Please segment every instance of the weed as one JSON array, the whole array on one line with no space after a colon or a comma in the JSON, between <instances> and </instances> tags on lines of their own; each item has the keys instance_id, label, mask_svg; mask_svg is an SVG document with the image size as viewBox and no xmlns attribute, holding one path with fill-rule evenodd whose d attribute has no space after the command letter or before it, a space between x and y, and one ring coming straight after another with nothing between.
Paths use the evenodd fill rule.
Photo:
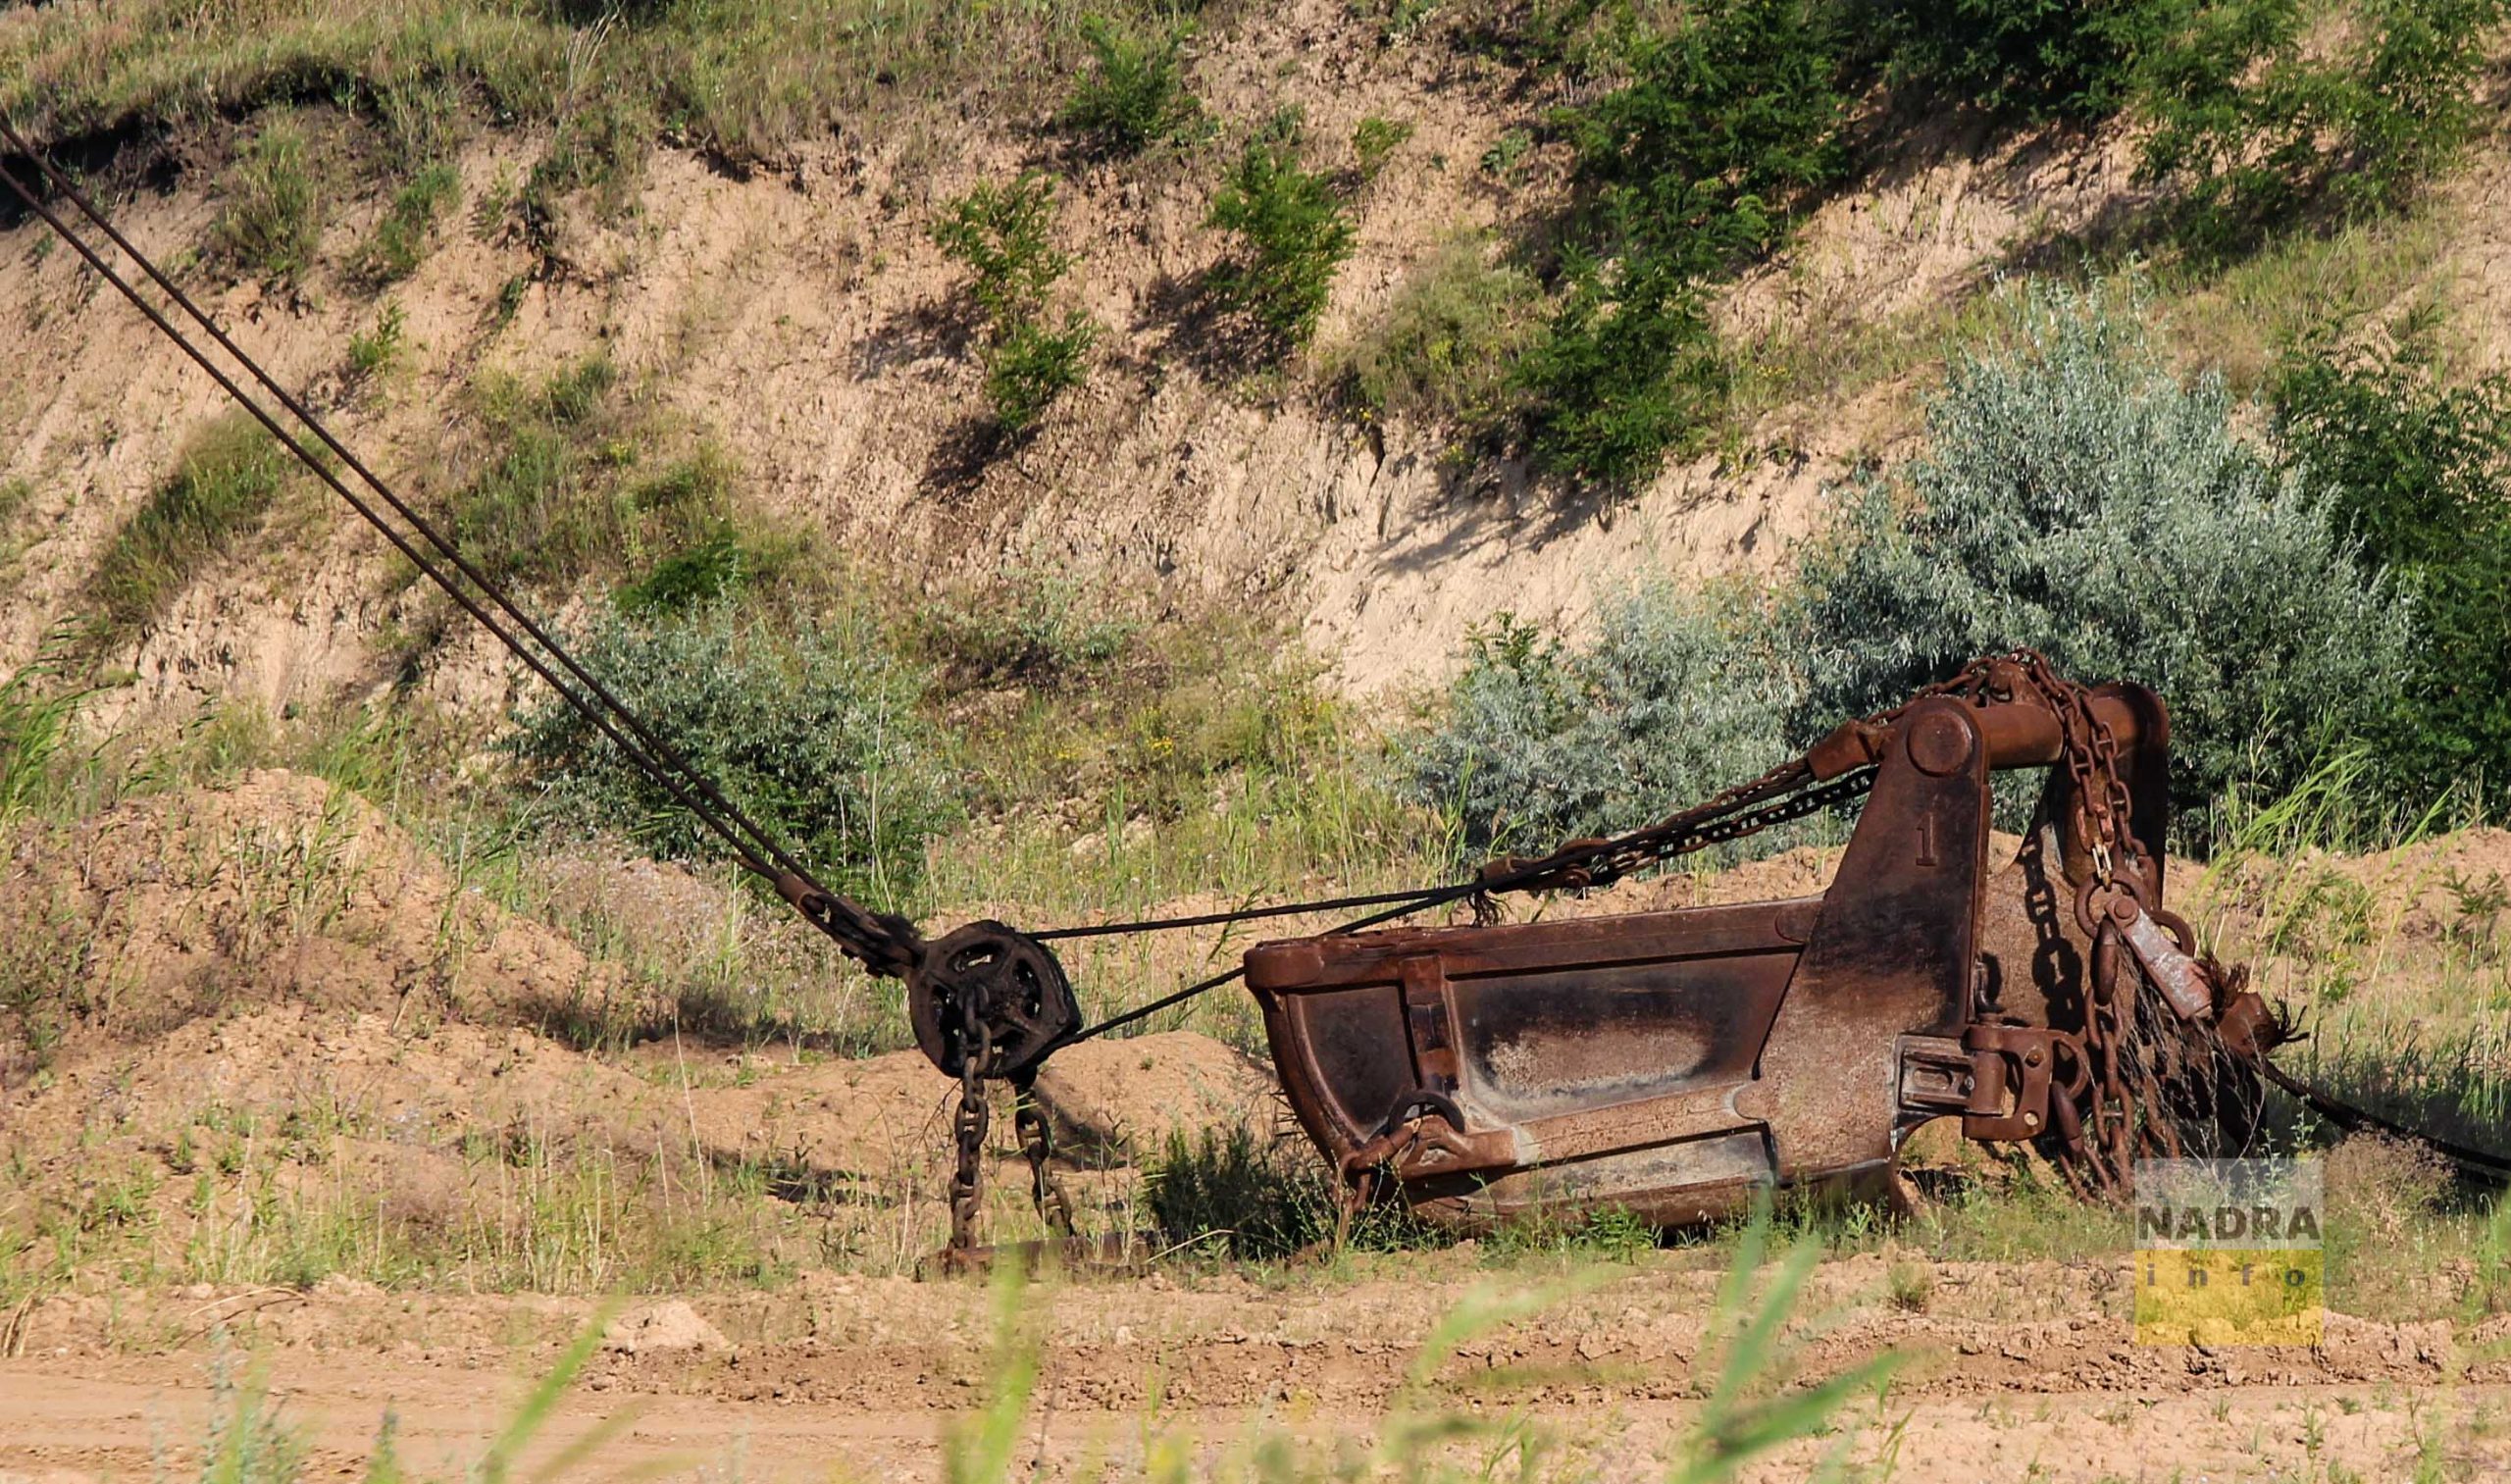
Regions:
<instances>
[{"instance_id":1,"label":"weed","mask_svg":"<svg viewBox=\"0 0 2511 1484\"><path fill-rule=\"evenodd\" d=\"M1410 120L1394 120L1376 114L1362 117L1354 128L1351 142L1358 178L1363 183L1372 181L1380 175L1395 153L1414 135L1415 126Z\"/></svg>"},{"instance_id":2,"label":"weed","mask_svg":"<svg viewBox=\"0 0 2511 1484\"><path fill-rule=\"evenodd\" d=\"M1206 1129L1191 1144L1183 1132L1171 1130L1163 1154L1146 1176L1145 1203L1165 1243L1175 1247L1201 1246L1244 1260L1285 1257L1334 1233L1337 1201L1325 1176L1306 1151L1258 1142L1246 1126L1233 1126L1224 1133Z\"/></svg>"},{"instance_id":3,"label":"weed","mask_svg":"<svg viewBox=\"0 0 2511 1484\"><path fill-rule=\"evenodd\" d=\"M1040 688L1059 688L1099 673L1125 653L1140 625L1109 609L1106 593L1097 591L1066 571L1024 565L1005 570L999 582L967 594L946 593L922 612L921 641L955 687L1019 684Z\"/></svg>"},{"instance_id":4,"label":"weed","mask_svg":"<svg viewBox=\"0 0 2511 1484\"><path fill-rule=\"evenodd\" d=\"M52 788L56 770L72 741L79 709L88 691L65 682L75 645L73 636L65 631L48 636L39 645L34 656L0 681L0 839L5 839L8 826L36 805Z\"/></svg>"},{"instance_id":5,"label":"weed","mask_svg":"<svg viewBox=\"0 0 2511 1484\"><path fill-rule=\"evenodd\" d=\"M1512 367L1541 332L1541 289L1528 272L1494 257L1490 244L1474 236L1452 241L1408 275L1382 318L1343 353L1340 377L1360 408L1373 421L1396 417L1440 420L1469 432L1487 431L1501 421L1510 408Z\"/></svg>"},{"instance_id":6,"label":"weed","mask_svg":"<svg viewBox=\"0 0 2511 1484\"><path fill-rule=\"evenodd\" d=\"M265 113L254 135L224 180L226 202L212 230L220 253L240 270L294 286L314 265L323 223L325 191L318 174L313 137L295 115L282 109Z\"/></svg>"},{"instance_id":7,"label":"weed","mask_svg":"<svg viewBox=\"0 0 2511 1484\"><path fill-rule=\"evenodd\" d=\"M1891 1264L1887 1272L1888 1299L1893 1308L1912 1313L1925 1312L1932 1301L1935 1283L1933 1267L1923 1262L1903 1259Z\"/></svg>"},{"instance_id":8,"label":"weed","mask_svg":"<svg viewBox=\"0 0 2511 1484\"><path fill-rule=\"evenodd\" d=\"M1238 236L1237 255L1214 276L1214 285L1224 302L1249 317L1281 347L1304 343L1315 328L1338 269L1353 248L1356 230L1326 176L1302 169L1296 140L1259 137L1251 141L1225 178L1210 213L1209 223Z\"/></svg>"},{"instance_id":9,"label":"weed","mask_svg":"<svg viewBox=\"0 0 2511 1484\"><path fill-rule=\"evenodd\" d=\"M450 163L439 161L422 167L397 188L358 261L361 273L378 283L391 283L410 277L424 259L437 220L455 204L460 192L459 175Z\"/></svg>"},{"instance_id":10,"label":"weed","mask_svg":"<svg viewBox=\"0 0 2511 1484\"><path fill-rule=\"evenodd\" d=\"M1139 30L1095 13L1081 21L1081 35L1093 58L1093 71L1078 80L1057 118L1063 127L1090 137L1102 151L1126 155L1187 133L1202 120L1202 107L1186 87L1179 53L1188 32L1181 28Z\"/></svg>"},{"instance_id":11,"label":"weed","mask_svg":"<svg viewBox=\"0 0 2511 1484\"><path fill-rule=\"evenodd\" d=\"M201 1484L297 1484L311 1452L306 1440L282 1419L281 1405L270 1396L266 1381L256 1374L237 1379L232 1356L222 1354L213 1370L211 1419L201 1471Z\"/></svg>"},{"instance_id":12,"label":"weed","mask_svg":"<svg viewBox=\"0 0 2511 1484\"><path fill-rule=\"evenodd\" d=\"M683 547L701 539L727 518L732 469L721 454L704 445L641 481L629 480L642 435L661 432L656 422L621 405L615 363L597 353L568 364L535 384L497 376L484 380L474 393L484 442L478 471L451 500L451 526L465 554L494 579L549 584L646 560L652 546Z\"/></svg>"},{"instance_id":13,"label":"weed","mask_svg":"<svg viewBox=\"0 0 2511 1484\"><path fill-rule=\"evenodd\" d=\"M353 333L348 346L348 370L352 379L363 381L388 371L398 364L404 350L406 316L399 302L389 302L380 311L372 331Z\"/></svg>"},{"instance_id":14,"label":"weed","mask_svg":"<svg viewBox=\"0 0 2511 1484\"><path fill-rule=\"evenodd\" d=\"M87 597L98 614L99 639L108 642L123 639L163 615L202 567L224 554L259 525L282 488L291 464L287 451L243 413L230 413L208 425L186 443L174 473L113 537L86 585Z\"/></svg>"}]
</instances>

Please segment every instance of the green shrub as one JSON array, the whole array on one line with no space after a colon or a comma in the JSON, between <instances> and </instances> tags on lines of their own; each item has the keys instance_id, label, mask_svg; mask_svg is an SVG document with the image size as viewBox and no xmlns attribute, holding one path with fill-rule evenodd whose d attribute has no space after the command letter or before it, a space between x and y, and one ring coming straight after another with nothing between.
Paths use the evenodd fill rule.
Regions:
<instances>
[{"instance_id":1,"label":"green shrub","mask_svg":"<svg viewBox=\"0 0 2511 1484\"><path fill-rule=\"evenodd\" d=\"M1222 300L1252 319L1278 344L1297 345L1310 336L1328 296L1335 274L1354 246L1355 228L1326 176L1302 169L1296 140L1261 136L1250 143L1227 175L1210 212L1209 225L1237 234L1238 250L1213 281Z\"/></svg>"},{"instance_id":2,"label":"green shrub","mask_svg":"<svg viewBox=\"0 0 2511 1484\"><path fill-rule=\"evenodd\" d=\"M1810 680L1795 734L1804 742L1843 718L1894 703L1977 655L2025 644L2045 650L2061 672L2081 680L2131 679L2154 686L2173 706L2174 790L2181 809L2204 809L2237 779L2276 793L2297 781L2330 740L2366 735L2388 707L2407 657L2410 606L2386 580L2360 572L2325 494L2233 435L2233 403L2214 378L2184 385L2144 343L2138 326L2083 293L2034 289L2015 302L2015 348L1960 357L1927 412L1927 448L1889 479L1870 478L1848 491L1833 533L1805 557L1787 649L1801 654Z\"/></svg>"},{"instance_id":3,"label":"green shrub","mask_svg":"<svg viewBox=\"0 0 2511 1484\"><path fill-rule=\"evenodd\" d=\"M989 350L985 388L996 422L1007 433L1020 434L1035 425L1057 396L1083 383L1089 352L1098 339L1101 327L1084 312L1070 311L1059 329L1050 329L1037 319L1020 319L1003 330Z\"/></svg>"},{"instance_id":4,"label":"green shrub","mask_svg":"<svg viewBox=\"0 0 2511 1484\"><path fill-rule=\"evenodd\" d=\"M692 543L658 560L642 578L617 588L613 600L624 613L645 616L683 614L736 596L776 564L774 554L745 539L731 522L717 522Z\"/></svg>"},{"instance_id":5,"label":"green shrub","mask_svg":"<svg viewBox=\"0 0 2511 1484\"><path fill-rule=\"evenodd\" d=\"M1523 269L1493 261L1490 244L1470 236L1449 244L1408 276L1384 315L1346 354L1341 374L1358 403L1376 419L1397 416L1439 419L1478 430L1496 423L1508 409L1512 367L1540 332L1541 288Z\"/></svg>"},{"instance_id":6,"label":"green shrub","mask_svg":"<svg viewBox=\"0 0 2511 1484\"><path fill-rule=\"evenodd\" d=\"M360 254L359 267L366 277L379 283L391 283L410 277L423 261L437 219L459 198L459 177L451 163L437 162L419 169L395 192L365 250Z\"/></svg>"},{"instance_id":7,"label":"green shrub","mask_svg":"<svg viewBox=\"0 0 2511 1484\"><path fill-rule=\"evenodd\" d=\"M1766 771L1792 753L1784 731L1796 695L1791 675L1769 657L1758 616L1748 607L1720 605L1660 584L1637 588L1605 605L1595 641L1573 650L1506 616L1468 636L1467 659L1427 729L1401 743L1409 792L1454 820L1462 844L1471 851L1542 852L1567 838L1620 834ZM1771 833L1740 848L1753 854L1810 838L1803 828Z\"/></svg>"},{"instance_id":8,"label":"green shrub","mask_svg":"<svg viewBox=\"0 0 2511 1484\"><path fill-rule=\"evenodd\" d=\"M946 255L969 268L974 277L969 290L983 313L997 325L1043 313L1050 292L1071 264L1071 255L1054 248L1051 239L1055 214L1053 180L1041 172L1028 171L1006 185L985 180L949 203L929 230Z\"/></svg>"},{"instance_id":9,"label":"green shrub","mask_svg":"<svg viewBox=\"0 0 2511 1484\"><path fill-rule=\"evenodd\" d=\"M224 179L225 203L212 230L219 253L240 270L293 285L312 268L319 249L325 192L318 175L313 140L293 113L275 111L265 114L254 136Z\"/></svg>"},{"instance_id":10,"label":"green shrub","mask_svg":"<svg viewBox=\"0 0 2511 1484\"><path fill-rule=\"evenodd\" d=\"M2289 0L2148 0L2167 20L2138 61L2136 83L2140 107L2153 126L2142 146L2145 176L2184 181L2188 236L2201 251L2225 251L2302 210L2324 203L2346 215L2391 209L2462 149L2479 120L2477 87L2505 0L2364 0L2342 17Z\"/></svg>"},{"instance_id":11,"label":"green shrub","mask_svg":"<svg viewBox=\"0 0 2511 1484\"><path fill-rule=\"evenodd\" d=\"M2345 369L2319 355L2295 355L2279 371L2275 391L2278 432L2302 477L2332 486L2334 516L2360 546L2364 565L2392 572L2416 596L2418 636L2409 655L2409 681L2381 752L2410 798L2426 798L2455 779L2480 779L2497 791L2511 778L2511 377L2495 376L2465 388L2447 389L2412 360Z\"/></svg>"},{"instance_id":12,"label":"green shrub","mask_svg":"<svg viewBox=\"0 0 2511 1484\"><path fill-rule=\"evenodd\" d=\"M1847 101L1838 81L1842 51L1832 13L1820 0L1721 0L1667 32L1635 42L1627 82L1566 120L1586 202L1575 249L1564 257L1563 293L1546 338L1521 363L1519 382L1533 450L1544 466L1609 486L1644 482L1666 453L1695 441L1722 397L1726 379L1700 286L1782 243L1804 194L1835 178L1841 163L1839 131Z\"/></svg>"},{"instance_id":13,"label":"green shrub","mask_svg":"<svg viewBox=\"0 0 2511 1484\"><path fill-rule=\"evenodd\" d=\"M1919 90L1928 100L1971 105L1994 116L2101 121L2120 111L2131 93L2133 60L2161 6L2150 3L2086 4L2079 0L1887 0L1880 13L1880 41L1893 81Z\"/></svg>"},{"instance_id":14,"label":"green shrub","mask_svg":"<svg viewBox=\"0 0 2511 1484\"><path fill-rule=\"evenodd\" d=\"M1057 118L1061 126L1088 136L1108 153L1130 154L1188 132L1202 117L1202 108L1186 86L1179 55L1188 32L1177 28L1144 34L1095 13L1082 20L1082 36L1093 57L1093 72L1079 79Z\"/></svg>"},{"instance_id":15,"label":"green shrub","mask_svg":"<svg viewBox=\"0 0 2511 1484\"><path fill-rule=\"evenodd\" d=\"M1101 328L1082 311L1067 312L1059 329L1048 327L1049 299L1072 258L1051 245L1054 205L1052 180L1038 172L1026 172L1007 185L982 182L949 204L930 232L948 256L967 266L973 275L969 291L987 320L984 355L987 398L1001 431L1016 435L1032 428L1055 398L1083 382L1089 354Z\"/></svg>"},{"instance_id":16,"label":"green shrub","mask_svg":"<svg viewBox=\"0 0 2511 1484\"><path fill-rule=\"evenodd\" d=\"M1727 269L1770 250L1786 237L1798 197L1837 177L1844 159L1839 132L1849 100L1837 81L1843 54L1837 19L1821 0L1717 0L1666 33L1649 36L1635 48L1629 81L1569 116L1566 129L1576 152L1576 179L1592 193L1592 211L1618 246L1667 258L1675 275L1700 275Z\"/></svg>"},{"instance_id":17,"label":"green shrub","mask_svg":"<svg viewBox=\"0 0 2511 1484\"><path fill-rule=\"evenodd\" d=\"M937 726L916 711L925 682L859 625L746 624L719 604L673 622L609 619L582 638L575 652L648 727L678 749L743 810L794 847L830 883L891 908L908 900L922 876L926 844L957 817L955 793L935 741ZM714 851L714 838L565 703L552 699L518 714L507 746L565 815L622 831L660 855L687 857Z\"/></svg>"},{"instance_id":18,"label":"green shrub","mask_svg":"<svg viewBox=\"0 0 2511 1484\"><path fill-rule=\"evenodd\" d=\"M1375 115L1363 117L1355 127L1351 140L1358 176L1364 182L1374 180L1399 148L1412 137L1416 127L1409 121L1398 121Z\"/></svg>"},{"instance_id":19,"label":"green shrub","mask_svg":"<svg viewBox=\"0 0 2511 1484\"><path fill-rule=\"evenodd\" d=\"M1665 257L1636 251L1611 264L1575 256L1565 274L1566 287L1545 333L1516 364L1516 382L1535 458L1546 468L1616 489L1643 484L1670 452L1691 450L1701 442L1729 383L1727 367L1707 315L1702 286Z\"/></svg>"},{"instance_id":20,"label":"green shrub","mask_svg":"<svg viewBox=\"0 0 2511 1484\"><path fill-rule=\"evenodd\" d=\"M221 417L192 437L179 457L175 472L113 537L86 588L106 640L119 640L162 616L204 565L229 551L260 524L283 485L293 457L255 421L239 411Z\"/></svg>"},{"instance_id":21,"label":"green shrub","mask_svg":"<svg viewBox=\"0 0 2511 1484\"><path fill-rule=\"evenodd\" d=\"M398 303L388 303L380 311L373 330L352 333L348 349L348 371L352 379L362 381L388 370L398 362L403 351L406 327L406 313Z\"/></svg>"}]
</instances>

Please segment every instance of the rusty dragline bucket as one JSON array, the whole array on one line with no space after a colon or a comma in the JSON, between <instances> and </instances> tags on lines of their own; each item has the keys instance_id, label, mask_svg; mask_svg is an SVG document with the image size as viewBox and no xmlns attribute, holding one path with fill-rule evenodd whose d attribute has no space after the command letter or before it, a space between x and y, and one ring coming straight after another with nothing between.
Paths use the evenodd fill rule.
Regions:
<instances>
[{"instance_id":1,"label":"rusty dragline bucket","mask_svg":"<svg viewBox=\"0 0 2511 1484\"><path fill-rule=\"evenodd\" d=\"M1286 1095L1311 1140L1352 1181L1390 1171L1407 1201L1435 1219L1472 1228L1542 1203L1622 1207L1664 1226L1734 1212L1756 1188L1879 1184L1914 1128L1952 1116L1973 1140L2038 1141L2081 1186L2121 1184L2134 1155L2239 1138L2258 1090L2247 1054L2271 1025L2256 997L2198 957L2185 926L2162 908L2168 732L2164 703L2142 687L2033 686L2021 656L1989 665L1969 693L1938 693L1834 734L1803 760L1808 781L1870 776L1872 789L1827 892L1785 899L1523 924L1376 931L1264 942L1245 956ZM2018 855L1990 870L1991 775L2045 766L2050 778Z\"/></svg>"}]
</instances>

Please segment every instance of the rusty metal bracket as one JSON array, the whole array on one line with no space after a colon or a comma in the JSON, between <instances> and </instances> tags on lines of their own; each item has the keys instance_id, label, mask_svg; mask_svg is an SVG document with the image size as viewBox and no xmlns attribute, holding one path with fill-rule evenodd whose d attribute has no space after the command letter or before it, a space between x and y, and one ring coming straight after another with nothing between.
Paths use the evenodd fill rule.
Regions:
<instances>
[{"instance_id":1,"label":"rusty metal bracket","mask_svg":"<svg viewBox=\"0 0 2511 1484\"><path fill-rule=\"evenodd\" d=\"M1972 1094L1964 1121L1965 1136L1980 1141L2019 1141L2038 1138L2057 1126L2062 1133L2075 1121L2073 1115L2091 1083L2091 1065L2080 1039L2064 1031L2035 1027L1973 1024L1966 1029L1962 1043L1973 1054ZM2053 1107L2053 1090L2068 1105L2063 1108Z\"/></svg>"}]
</instances>

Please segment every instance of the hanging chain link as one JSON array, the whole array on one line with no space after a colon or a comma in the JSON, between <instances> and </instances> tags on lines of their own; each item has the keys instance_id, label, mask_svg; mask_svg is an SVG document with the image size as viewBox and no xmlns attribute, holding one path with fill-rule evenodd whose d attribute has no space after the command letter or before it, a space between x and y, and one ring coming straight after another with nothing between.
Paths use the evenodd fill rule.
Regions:
<instances>
[{"instance_id":1,"label":"hanging chain link","mask_svg":"<svg viewBox=\"0 0 2511 1484\"><path fill-rule=\"evenodd\" d=\"M1056 1237L1070 1237L1076 1234L1070 1200L1050 1166L1053 1151L1051 1125L1044 1107L1035 1095L1035 1071L1030 1069L1012 1079L1015 1101L1015 1129L1030 1170L1033 1203L1049 1231Z\"/></svg>"},{"instance_id":2,"label":"hanging chain link","mask_svg":"<svg viewBox=\"0 0 2511 1484\"><path fill-rule=\"evenodd\" d=\"M984 1158L991 1114L988 1093L983 1081L993 1059L991 1038L973 996L962 998L960 1086L953 1120L957 1159L949 1186L951 1228L949 1250L957 1254L973 1250L981 1214Z\"/></svg>"}]
</instances>

